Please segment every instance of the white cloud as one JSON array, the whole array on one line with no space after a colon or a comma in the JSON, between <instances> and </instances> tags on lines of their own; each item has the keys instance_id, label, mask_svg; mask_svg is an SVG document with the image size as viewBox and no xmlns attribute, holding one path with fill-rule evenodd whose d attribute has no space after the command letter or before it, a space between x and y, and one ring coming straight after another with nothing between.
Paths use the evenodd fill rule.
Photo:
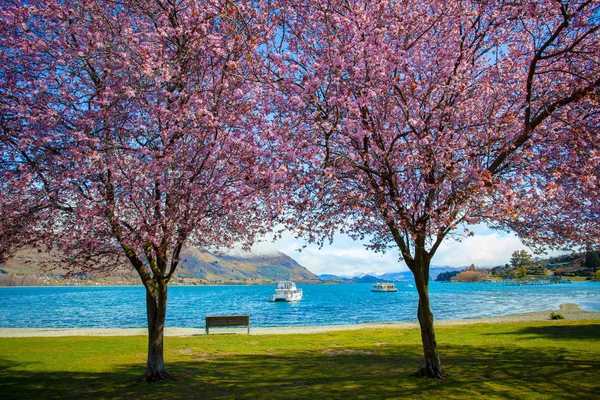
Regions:
<instances>
[{"instance_id":1,"label":"white cloud","mask_svg":"<svg viewBox=\"0 0 600 400\"><path fill-rule=\"evenodd\" d=\"M486 235L482 234L477 235L464 239L460 242L447 240L443 243L434 257L432 263L441 265L458 266L466 266L472 264L479 266L489 266L502 265L509 262L510 257L513 252L517 250L525 250L529 251L516 236L493 232Z\"/></svg>"},{"instance_id":2,"label":"white cloud","mask_svg":"<svg viewBox=\"0 0 600 400\"><path fill-rule=\"evenodd\" d=\"M399 261L399 252L394 249L383 255L367 250L362 242L354 241L346 235L339 235L335 237L332 245L326 245L320 249L315 245L309 245L300 252L296 251L304 246L305 241L301 239L295 239L292 235L284 234L283 238L274 243L268 238L253 247L253 252L266 253L277 251L284 252L315 274L330 274L352 276L357 274L395 272L408 270L403 261ZM458 267L472 265L489 267L508 263L511 255L514 251L524 249L531 252L514 234L509 234L491 230L482 225L469 227L476 235L465 238L460 242L453 240L447 240L441 245L433 259L432 264ZM554 255L558 252L552 252L548 255Z\"/></svg>"},{"instance_id":3,"label":"white cloud","mask_svg":"<svg viewBox=\"0 0 600 400\"><path fill-rule=\"evenodd\" d=\"M279 251L286 253L315 274L330 274L350 276L365 273L381 273L393 271L407 270L406 266L398 261L398 251L391 251L383 255L377 254L372 251L365 249L363 243L353 240L346 235L339 235L335 237L332 245L326 245L319 249L317 245L308 244L304 249L297 251L307 243L301 239L295 239L292 235L284 234L283 238L274 243L267 238L253 247L252 252L265 253Z\"/></svg>"}]
</instances>

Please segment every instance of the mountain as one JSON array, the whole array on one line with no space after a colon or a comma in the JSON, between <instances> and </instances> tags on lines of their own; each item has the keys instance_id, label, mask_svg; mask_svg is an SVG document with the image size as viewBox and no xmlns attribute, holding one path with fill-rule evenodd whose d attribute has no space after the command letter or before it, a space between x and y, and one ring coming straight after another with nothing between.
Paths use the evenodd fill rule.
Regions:
<instances>
[{"instance_id":1,"label":"mountain","mask_svg":"<svg viewBox=\"0 0 600 400\"><path fill-rule=\"evenodd\" d=\"M413 277L411 272L409 271L404 271L400 272L395 272L385 273L379 276L380 279L391 281L413 281Z\"/></svg>"},{"instance_id":2,"label":"mountain","mask_svg":"<svg viewBox=\"0 0 600 400\"><path fill-rule=\"evenodd\" d=\"M290 280L301 282L315 282L320 279L283 252L263 255L218 255L195 248L191 248L184 251L181 257L182 263L178 276L182 278L197 278L208 281L215 282L231 280L246 282Z\"/></svg>"},{"instance_id":3,"label":"mountain","mask_svg":"<svg viewBox=\"0 0 600 400\"><path fill-rule=\"evenodd\" d=\"M318 276L321 281L337 283L335 282L344 283L371 283L392 281L392 279L385 278L383 275L379 276L374 274L370 274L355 276L351 278L343 276L339 276L330 274L323 274Z\"/></svg>"},{"instance_id":4,"label":"mountain","mask_svg":"<svg viewBox=\"0 0 600 400\"><path fill-rule=\"evenodd\" d=\"M372 275L365 275L365 276L358 278L360 277L356 277L351 280L357 283L376 283L381 281L381 279Z\"/></svg>"},{"instance_id":5,"label":"mountain","mask_svg":"<svg viewBox=\"0 0 600 400\"><path fill-rule=\"evenodd\" d=\"M352 281L349 278L341 276L330 274L322 274L317 277L322 281Z\"/></svg>"},{"instance_id":6,"label":"mountain","mask_svg":"<svg viewBox=\"0 0 600 400\"><path fill-rule=\"evenodd\" d=\"M376 274L372 273L368 274L359 274L351 278L347 277L330 274L325 274L319 275L319 279L323 281L336 282L354 282L361 283L382 281L397 282L410 282L414 281L413 274L409 271L401 271L399 272L391 272L380 274ZM430 269L430 276L432 280L435 280L437 276L441 273L449 271L459 271L465 268L458 268L446 266L432 266Z\"/></svg>"},{"instance_id":7,"label":"mountain","mask_svg":"<svg viewBox=\"0 0 600 400\"><path fill-rule=\"evenodd\" d=\"M269 283L275 281L288 279L298 282L319 282L319 278L286 254L278 252L272 254L258 255L249 254L239 255L219 255L194 248L183 250L181 257L181 263L171 284L246 284ZM0 265L0 286L41 285L134 285L141 284L137 273L126 265L106 275L95 273L76 273L69 277L64 277L66 270L59 267L51 270L45 270L41 267L51 259L50 254L27 250L18 253L4 265Z\"/></svg>"},{"instance_id":8,"label":"mountain","mask_svg":"<svg viewBox=\"0 0 600 400\"><path fill-rule=\"evenodd\" d=\"M412 273L409 271L403 271L399 272L391 272L378 275L379 278L383 280L394 281L413 281L414 279ZM465 268L463 267L458 268L446 266L434 266L436 265L430 267L430 279L435 280L440 273L451 271L459 271Z\"/></svg>"}]
</instances>

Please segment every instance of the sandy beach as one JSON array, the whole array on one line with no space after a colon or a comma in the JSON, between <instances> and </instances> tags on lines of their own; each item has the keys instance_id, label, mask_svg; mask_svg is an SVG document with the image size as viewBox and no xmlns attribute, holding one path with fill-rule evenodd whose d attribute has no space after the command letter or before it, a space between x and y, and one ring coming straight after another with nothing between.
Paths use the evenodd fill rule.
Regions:
<instances>
[{"instance_id":1,"label":"sandy beach","mask_svg":"<svg viewBox=\"0 0 600 400\"><path fill-rule=\"evenodd\" d=\"M487 318L462 319L454 320L439 320L435 322L436 326L443 326L464 325L482 323L497 323L543 321L550 320L549 314L554 311L563 314L566 320L600 320L600 312L583 311L577 304L562 304L558 310L549 310ZM54 328L0 328L0 337L48 337L71 336L127 336L146 335L147 331L145 328L64 328L60 329ZM271 334L308 334L334 331L382 328L390 328L405 329L418 327L418 322L403 322L399 323L375 323L348 325L324 326L263 327L251 327L250 334L254 335ZM166 336L184 336L205 335L204 328L168 328L164 331ZM215 333L222 332L246 333L246 328L227 329L214 330Z\"/></svg>"}]
</instances>

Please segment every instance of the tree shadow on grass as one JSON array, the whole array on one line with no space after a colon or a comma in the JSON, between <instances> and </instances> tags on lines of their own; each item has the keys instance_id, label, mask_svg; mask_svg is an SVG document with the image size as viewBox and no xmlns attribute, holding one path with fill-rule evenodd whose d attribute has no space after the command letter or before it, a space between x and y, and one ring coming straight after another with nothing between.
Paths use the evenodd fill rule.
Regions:
<instances>
[{"instance_id":1,"label":"tree shadow on grass","mask_svg":"<svg viewBox=\"0 0 600 400\"><path fill-rule=\"evenodd\" d=\"M527 349L506 346L486 348L467 346L445 346L441 349L444 363L450 376L444 380L433 380L413 377L412 373L421 361L420 347L413 345L391 346L382 349L372 348L282 352L268 355L268 349L258 349L257 354L241 355L222 355L208 358L189 355L186 359L168 364L168 370L177 377L176 381L160 382L156 384L134 383L142 371L142 365L122 365L107 373L87 373L31 370L31 366L0 359L0 394L3 399L72 399L105 398L130 400L139 398L198 399L240 398L261 399L302 399L323 398L372 399L402 398L453 399L476 398L518 398L579 399L597 396L600 362L593 354L576 351L564 351L559 354L553 348Z\"/></svg>"},{"instance_id":2,"label":"tree shadow on grass","mask_svg":"<svg viewBox=\"0 0 600 400\"><path fill-rule=\"evenodd\" d=\"M516 335L523 339L536 339L541 338L558 339L581 340L596 340L600 341L600 324L590 324L588 325L566 325L544 326L531 326L509 332L497 333L486 333L483 335Z\"/></svg>"},{"instance_id":3,"label":"tree shadow on grass","mask_svg":"<svg viewBox=\"0 0 600 400\"><path fill-rule=\"evenodd\" d=\"M104 397L125 398L122 389L125 385L130 384L136 378L132 371L131 375L123 370L113 373L97 373L62 371L41 371L30 368L35 363L20 363L0 358L0 398L5 399L60 399L95 398ZM141 369L137 372L141 374Z\"/></svg>"}]
</instances>

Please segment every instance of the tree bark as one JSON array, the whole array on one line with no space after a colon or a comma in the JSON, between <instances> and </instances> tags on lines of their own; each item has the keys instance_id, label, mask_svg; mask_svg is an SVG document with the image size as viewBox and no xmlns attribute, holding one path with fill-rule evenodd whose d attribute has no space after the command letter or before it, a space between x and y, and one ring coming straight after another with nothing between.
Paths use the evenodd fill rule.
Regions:
<instances>
[{"instance_id":1,"label":"tree bark","mask_svg":"<svg viewBox=\"0 0 600 400\"><path fill-rule=\"evenodd\" d=\"M424 363L414 375L433 378L443 378L445 377L438 353L434 327L434 319L430 308L430 304L428 292L429 274L429 263L425 260L421 260L422 264L419 269L413 272L417 289L419 296L418 313L417 313L421 331L421 335L424 353Z\"/></svg>"},{"instance_id":2,"label":"tree bark","mask_svg":"<svg viewBox=\"0 0 600 400\"><path fill-rule=\"evenodd\" d=\"M140 379L149 382L153 382L168 379L174 379L165 371L163 354L164 344L164 329L166 313L167 297L167 285L162 284L157 284L155 293L151 293L147 287L146 292L146 298L148 325L148 350L146 371Z\"/></svg>"}]
</instances>

